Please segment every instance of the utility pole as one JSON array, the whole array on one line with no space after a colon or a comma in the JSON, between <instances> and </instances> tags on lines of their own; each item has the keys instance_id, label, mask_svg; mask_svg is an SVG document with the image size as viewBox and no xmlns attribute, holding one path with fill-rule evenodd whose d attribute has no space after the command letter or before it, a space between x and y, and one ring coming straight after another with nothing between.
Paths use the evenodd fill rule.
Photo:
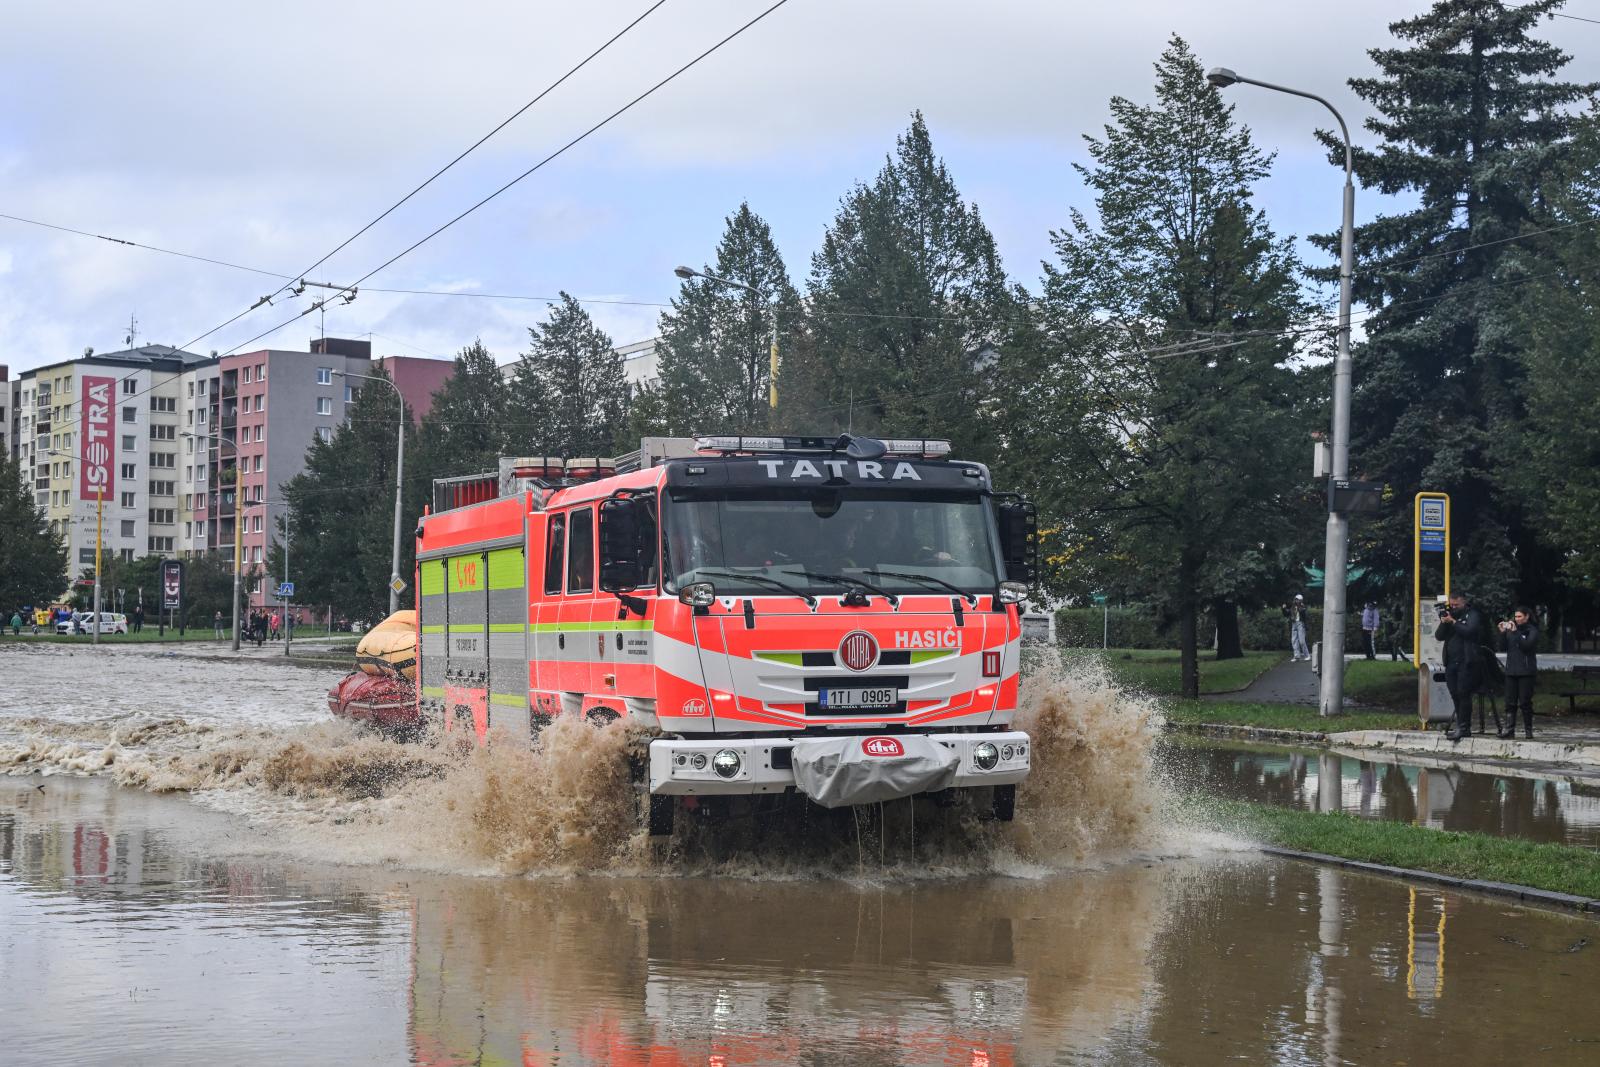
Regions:
<instances>
[{"instance_id":1,"label":"utility pole","mask_svg":"<svg viewBox=\"0 0 1600 1067\"><path fill-rule=\"evenodd\" d=\"M95 574L93 592L93 612L92 616L93 636L93 644L97 646L100 642L101 618L101 576L103 537L103 515L104 489L103 485L96 485L97 501L95 564Z\"/></svg>"}]
</instances>

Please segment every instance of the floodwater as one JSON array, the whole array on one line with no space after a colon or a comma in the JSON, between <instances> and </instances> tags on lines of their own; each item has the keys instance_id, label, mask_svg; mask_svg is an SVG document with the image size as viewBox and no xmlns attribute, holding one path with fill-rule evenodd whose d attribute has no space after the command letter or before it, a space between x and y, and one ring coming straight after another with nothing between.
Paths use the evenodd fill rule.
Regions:
<instances>
[{"instance_id":1,"label":"floodwater","mask_svg":"<svg viewBox=\"0 0 1600 1067\"><path fill-rule=\"evenodd\" d=\"M250 855L241 819L94 778L0 778L0 977L6 996L6 1062L453 1064L874 1064L1223 1063L1593 1064L1600 1053L1600 1018L1584 1007L1600 989L1600 935L1593 921L1245 853L1127 862L1034 878L981 877L919 882L586 876L550 879L432 875Z\"/></svg>"},{"instance_id":2,"label":"floodwater","mask_svg":"<svg viewBox=\"0 0 1600 1067\"><path fill-rule=\"evenodd\" d=\"M1157 731L1145 708L1093 679L1053 680L1027 697L1037 769L1011 826L894 822L884 811L792 841L714 826L710 848L692 831L665 845L639 839L612 770L628 740L618 728L552 727L543 752L463 752L374 741L324 721L327 674L272 663L229 666L120 651L104 659L41 650L0 656L0 986L6 994L0 1061L183 1064L863 1065L1204 1064L1590 1064L1600 1059L1600 1018L1584 1007L1600 992L1600 928L1592 919L1261 856L1245 843L1183 826L1150 770Z\"/></svg>"},{"instance_id":3,"label":"floodwater","mask_svg":"<svg viewBox=\"0 0 1600 1067\"><path fill-rule=\"evenodd\" d=\"M1600 778L1578 774L1567 775L1551 769L1503 767L1483 771L1442 759L1408 757L1402 754L1309 749L1175 737L1162 742L1160 761L1178 788L1314 811L1338 811L1373 819L1406 822L1438 829L1472 831L1544 842L1600 847Z\"/></svg>"}]
</instances>

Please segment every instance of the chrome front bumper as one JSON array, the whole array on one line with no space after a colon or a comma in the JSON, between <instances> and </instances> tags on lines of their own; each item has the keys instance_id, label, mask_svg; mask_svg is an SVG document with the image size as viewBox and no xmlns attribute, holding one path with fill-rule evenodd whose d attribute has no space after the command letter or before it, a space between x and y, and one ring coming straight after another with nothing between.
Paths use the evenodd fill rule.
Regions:
<instances>
[{"instance_id":1,"label":"chrome front bumper","mask_svg":"<svg viewBox=\"0 0 1600 1067\"><path fill-rule=\"evenodd\" d=\"M788 750L822 740L803 738L713 738L688 740L664 738L649 742L650 793L667 795L741 795L782 792L796 785ZM1032 744L1027 734L1020 730L995 733L952 733L927 735L931 740L958 752L960 760L953 788L1017 784L1029 774ZM998 747L1002 756L993 769L984 770L976 764L972 750L986 741ZM720 777L712 767L715 756L726 749L740 756L739 770L730 777ZM695 767L696 756L704 756L704 767Z\"/></svg>"}]
</instances>

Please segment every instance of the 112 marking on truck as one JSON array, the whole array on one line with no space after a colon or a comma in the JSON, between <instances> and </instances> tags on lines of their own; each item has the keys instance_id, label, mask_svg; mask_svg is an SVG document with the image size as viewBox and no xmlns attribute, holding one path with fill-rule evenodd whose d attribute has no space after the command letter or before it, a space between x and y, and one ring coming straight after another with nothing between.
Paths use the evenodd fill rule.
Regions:
<instances>
[{"instance_id":1,"label":"112 marking on truck","mask_svg":"<svg viewBox=\"0 0 1600 1067\"><path fill-rule=\"evenodd\" d=\"M729 436L645 440L637 453L613 460L503 459L499 472L435 482L434 501L417 528L418 714L483 741L531 738L558 715L627 720L648 733L648 756L637 769L652 832L667 833L682 797L696 807L735 797L799 793L828 809L910 796L981 798L999 820L1011 818L1016 786L1030 771L1030 738L1011 724L1018 703L1021 605L1036 568L1036 518L1030 502L993 489L984 465L950 458L948 442L841 437Z\"/></svg>"}]
</instances>

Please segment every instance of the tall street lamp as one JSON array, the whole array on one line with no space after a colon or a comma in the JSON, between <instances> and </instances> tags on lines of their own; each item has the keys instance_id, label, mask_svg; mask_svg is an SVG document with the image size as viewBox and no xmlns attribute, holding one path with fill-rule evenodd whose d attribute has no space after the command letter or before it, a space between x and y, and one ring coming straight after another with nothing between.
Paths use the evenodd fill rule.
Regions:
<instances>
[{"instance_id":1,"label":"tall street lamp","mask_svg":"<svg viewBox=\"0 0 1600 1067\"><path fill-rule=\"evenodd\" d=\"M404 457L404 433L407 419L404 398L397 386L389 377L363 374L334 369L333 374L338 376L386 383L394 392L399 402L399 422L397 436L397 455L395 485L394 523L389 608L390 615L399 610L399 593L405 586L399 571L401 555L403 463Z\"/></svg>"},{"instance_id":2,"label":"tall street lamp","mask_svg":"<svg viewBox=\"0 0 1600 1067\"><path fill-rule=\"evenodd\" d=\"M1335 483L1349 478L1349 445L1351 390L1350 324L1353 259L1353 211L1354 199L1352 150L1348 129L1340 113L1325 99L1312 93L1246 77L1219 66L1206 73L1210 84L1220 89L1240 82L1316 101L1326 107L1337 120L1345 146L1345 177L1341 242L1339 324L1334 375L1331 438L1331 477ZM1325 552L1325 591L1320 689L1320 715L1340 715L1343 706L1344 646L1348 552L1348 516L1341 510L1336 510L1330 486Z\"/></svg>"},{"instance_id":3,"label":"tall street lamp","mask_svg":"<svg viewBox=\"0 0 1600 1067\"><path fill-rule=\"evenodd\" d=\"M233 652L238 652L241 646L239 608L242 543L243 504L239 483L239 470L237 442L214 434L200 434L185 432L181 435L187 438L214 441L231 448L235 459L233 485L234 546L231 618L231 644Z\"/></svg>"},{"instance_id":4,"label":"tall street lamp","mask_svg":"<svg viewBox=\"0 0 1600 1067\"><path fill-rule=\"evenodd\" d=\"M769 356L769 409L775 410L777 406L777 376L779 364L778 331L778 312L775 300L771 308L772 323ZM713 283L742 289L754 294L760 301L765 299L762 293L753 286L733 280L716 276L684 266L679 266L674 269L674 274L681 279L687 280L698 277Z\"/></svg>"}]
</instances>

